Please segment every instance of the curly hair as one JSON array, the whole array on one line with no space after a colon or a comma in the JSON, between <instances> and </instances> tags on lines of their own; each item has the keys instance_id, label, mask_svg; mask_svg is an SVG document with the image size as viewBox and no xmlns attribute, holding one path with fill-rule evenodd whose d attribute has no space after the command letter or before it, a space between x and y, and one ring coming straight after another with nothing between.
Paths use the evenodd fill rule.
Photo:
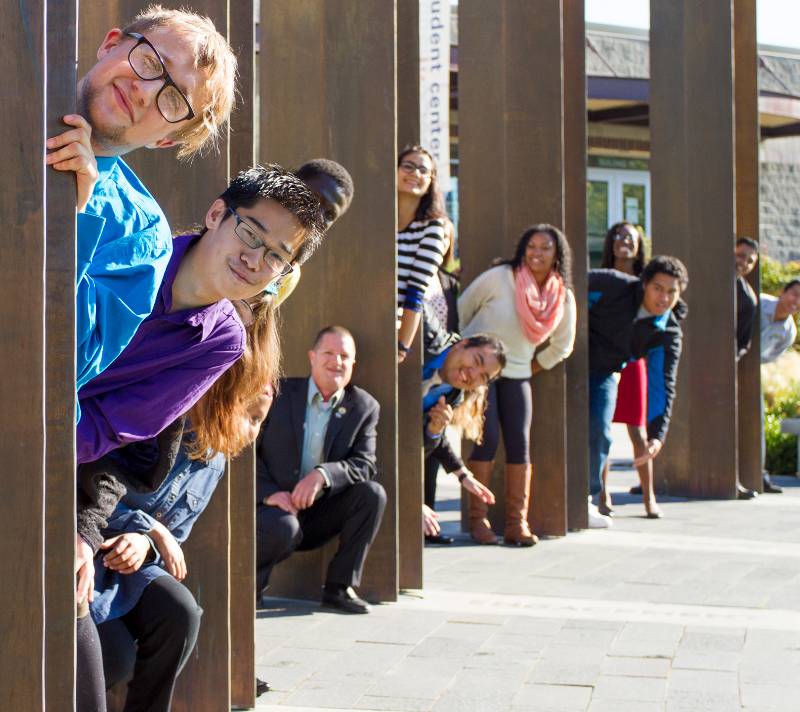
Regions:
<instances>
[{"instance_id":1,"label":"curly hair","mask_svg":"<svg viewBox=\"0 0 800 712\"><path fill-rule=\"evenodd\" d=\"M516 270L524 263L525 253L530 240L536 233L543 233L548 235L553 239L556 249L556 255L553 268L561 277L565 287L571 289L572 285L571 276L571 264L572 260L571 249L563 232L553 225L545 223L529 226L523 233L518 241L512 259L501 261L497 264L506 264Z\"/></svg>"},{"instance_id":2,"label":"curly hair","mask_svg":"<svg viewBox=\"0 0 800 712\"><path fill-rule=\"evenodd\" d=\"M627 221L623 221L613 224L608 230L604 239L601 261L601 268L613 269L615 261L613 249L614 239L624 227L634 230L637 234L638 238L638 248L635 257L633 258L632 273L635 276L640 276L644 268L645 262L645 247L640 230L633 224Z\"/></svg>"},{"instance_id":3,"label":"curly hair","mask_svg":"<svg viewBox=\"0 0 800 712\"><path fill-rule=\"evenodd\" d=\"M422 146L415 144L408 144L400 151L397 162L398 168L405 157L412 153L419 153L428 157L432 163L431 180L427 191L421 198L415 214L415 220L424 221L437 219L442 220L447 218L443 193L438 183L436 161L430 152Z\"/></svg>"}]
</instances>

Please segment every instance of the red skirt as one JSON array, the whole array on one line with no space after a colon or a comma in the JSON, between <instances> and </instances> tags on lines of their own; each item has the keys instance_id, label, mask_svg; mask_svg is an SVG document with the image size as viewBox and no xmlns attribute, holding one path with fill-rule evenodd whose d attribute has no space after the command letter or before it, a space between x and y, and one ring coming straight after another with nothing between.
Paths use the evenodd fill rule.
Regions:
<instances>
[{"instance_id":1,"label":"red skirt","mask_svg":"<svg viewBox=\"0 0 800 712\"><path fill-rule=\"evenodd\" d=\"M637 426L646 426L647 400L647 375L645 359L639 359L628 363L622 371L618 389L617 399L613 422Z\"/></svg>"}]
</instances>

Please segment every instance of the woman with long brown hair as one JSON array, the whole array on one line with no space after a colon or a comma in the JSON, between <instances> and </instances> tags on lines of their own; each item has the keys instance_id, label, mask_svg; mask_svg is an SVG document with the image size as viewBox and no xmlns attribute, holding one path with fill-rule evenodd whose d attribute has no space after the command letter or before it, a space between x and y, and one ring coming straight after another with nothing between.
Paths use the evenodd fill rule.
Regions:
<instances>
[{"instance_id":1,"label":"woman with long brown hair","mask_svg":"<svg viewBox=\"0 0 800 712\"><path fill-rule=\"evenodd\" d=\"M423 299L424 295L434 280L447 250L445 235L447 217L442 193L437 181L436 164L430 152L418 145L409 145L401 151L398 158L397 191L397 301L399 323L398 340L398 361L402 362L410 349L420 325Z\"/></svg>"}]
</instances>

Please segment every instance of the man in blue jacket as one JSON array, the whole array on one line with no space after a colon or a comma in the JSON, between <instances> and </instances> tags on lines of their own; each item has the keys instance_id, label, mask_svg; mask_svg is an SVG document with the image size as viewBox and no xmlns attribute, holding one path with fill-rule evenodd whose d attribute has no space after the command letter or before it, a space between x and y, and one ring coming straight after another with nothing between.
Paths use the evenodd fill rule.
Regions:
<instances>
[{"instance_id":1,"label":"man in blue jacket","mask_svg":"<svg viewBox=\"0 0 800 712\"><path fill-rule=\"evenodd\" d=\"M589 437L590 459L590 493L595 496L601 489L601 477L611 446L611 426L616 403L618 375L628 361L645 357L647 362L648 386L647 428L648 438L645 452L633 462L636 467L656 457L661 450L668 429L682 344L682 332L679 320L686 315L686 305L678 300L688 284L688 273L681 260L668 256L656 256L651 259L639 278L609 269L598 269L589 271L589 389L590 411ZM589 526L600 528L611 526L611 520L599 514L590 502L589 513Z\"/></svg>"}]
</instances>

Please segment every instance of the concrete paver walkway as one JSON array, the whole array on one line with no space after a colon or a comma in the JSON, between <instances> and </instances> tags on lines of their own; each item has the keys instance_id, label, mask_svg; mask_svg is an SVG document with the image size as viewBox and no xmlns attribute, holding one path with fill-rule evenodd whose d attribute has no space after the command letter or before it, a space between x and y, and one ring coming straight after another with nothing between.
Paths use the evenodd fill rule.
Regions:
<instances>
[{"instance_id":1,"label":"concrete paver walkway","mask_svg":"<svg viewBox=\"0 0 800 712\"><path fill-rule=\"evenodd\" d=\"M800 480L776 478L787 489L785 495L764 495L753 501L664 501L665 520L644 520L641 500L622 493L636 480L631 471L612 473L617 514L613 530L584 532L542 542L531 550L471 546L462 534L455 546L425 549L425 592L403 595L398 603L374 607L372 615L352 617L323 612L313 604L268 599L270 608L259 612L257 631L257 671L274 689L259 700L258 710L286 711L329 710L596 712L755 712L800 711ZM457 533L457 487L442 476L445 532Z\"/></svg>"}]
</instances>

